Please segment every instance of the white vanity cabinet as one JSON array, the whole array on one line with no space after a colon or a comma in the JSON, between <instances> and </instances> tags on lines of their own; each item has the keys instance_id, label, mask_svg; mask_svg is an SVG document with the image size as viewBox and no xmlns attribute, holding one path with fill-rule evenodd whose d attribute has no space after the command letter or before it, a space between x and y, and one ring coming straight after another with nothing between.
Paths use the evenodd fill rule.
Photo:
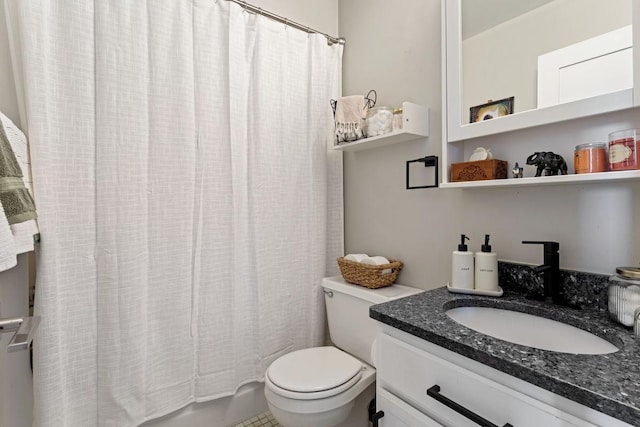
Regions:
<instances>
[{"instance_id":1,"label":"white vanity cabinet","mask_svg":"<svg viewBox=\"0 0 640 427\"><path fill-rule=\"evenodd\" d=\"M603 426L620 427L629 425L586 407L423 340L388 326L384 325L378 335L376 347L377 383L377 410L385 413L378 423L380 427L413 426L439 426L462 427L493 426L532 427ZM475 421L461 414L465 410L478 416ZM458 411L451 408L459 404ZM441 400L448 400L447 405Z\"/></svg>"}]
</instances>

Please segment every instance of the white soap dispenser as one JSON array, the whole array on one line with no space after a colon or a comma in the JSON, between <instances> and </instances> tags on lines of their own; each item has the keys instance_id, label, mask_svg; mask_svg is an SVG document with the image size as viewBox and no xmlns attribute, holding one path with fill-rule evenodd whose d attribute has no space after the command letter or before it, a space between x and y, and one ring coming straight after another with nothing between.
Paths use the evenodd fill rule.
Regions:
<instances>
[{"instance_id":1,"label":"white soap dispenser","mask_svg":"<svg viewBox=\"0 0 640 427\"><path fill-rule=\"evenodd\" d=\"M452 257L452 264L451 287L459 289L474 289L474 256L473 252L468 251L464 240L470 240L466 235L462 234L460 243L458 246L458 250L453 252Z\"/></svg>"},{"instance_id":2,"label":"white soap dispenser","mask_svg":"<svg viewBox=\"0 0 640 427\"><path fill-rule=\"evenodd\" d=\"M491 252L491 246L489 242L490 235L486 234L485 237L485 242L481 247L481 252L476 252L475 259L475 289L489 291L499 291L498 280L498 270L497 257L496 253Z\"/></svg>"}]
</instances>

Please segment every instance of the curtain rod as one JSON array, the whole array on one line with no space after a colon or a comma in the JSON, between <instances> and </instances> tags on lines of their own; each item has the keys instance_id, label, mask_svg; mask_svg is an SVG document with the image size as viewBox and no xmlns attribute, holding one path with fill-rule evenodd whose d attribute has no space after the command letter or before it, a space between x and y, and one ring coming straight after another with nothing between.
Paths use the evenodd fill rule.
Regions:
<instances>
[{"instance_id":1,"label":"curtain rod","mask_svg":"<svg viewBox=\"0 0 640 427\"><path fill-rule=\"evenodd\" d=\"M313 29L283 17L250 4L243 0L227 0L242 6L246 10L250 12L262 15L275 21L283 23L288 26L310 33L315 33L324 35L330 44L339 44L344 45L347 41L343 38L337 38Z\"/></svg>"}]
</instances>

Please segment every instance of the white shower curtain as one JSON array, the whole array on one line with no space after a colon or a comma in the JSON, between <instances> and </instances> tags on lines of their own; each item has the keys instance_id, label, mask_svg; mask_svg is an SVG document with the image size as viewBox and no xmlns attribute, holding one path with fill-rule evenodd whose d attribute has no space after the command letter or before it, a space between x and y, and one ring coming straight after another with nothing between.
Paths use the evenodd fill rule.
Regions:
<instances>
[{"instance_id":1,"label":"white shower curtain","mask_svg":"<svg viewBox=\"0 0 640 427\"><path fill-rule=\"evenodd\" d=\"M233 394L241 384L262 379L269 362L288 351L319 344L324 337L321 277L335 273L335 258L342 253L342 156L331 151L332 119L328 101L340 93L342 47L328 44L322 35L310 35L246 12L240 6L221 0L101 0L93 1L9 0L8 9L22 87L29 136L42 239L38 255L36 309L43 319L35 344L35 424L39 426L134 426L188 404Z\"/></svg>"}]
</instances>

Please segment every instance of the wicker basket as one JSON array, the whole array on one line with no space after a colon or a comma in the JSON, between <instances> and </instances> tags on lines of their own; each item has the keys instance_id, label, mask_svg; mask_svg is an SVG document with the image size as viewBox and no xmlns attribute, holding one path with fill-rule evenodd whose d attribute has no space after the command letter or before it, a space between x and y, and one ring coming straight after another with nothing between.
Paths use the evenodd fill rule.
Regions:
<instances>
[{"instance_id":1,"label":"wicker basket","mask_svg":"<svg viewBox=\"0 0 640 427\"><path fill-rule=\"evenodd\" d=\"M343 257L339 257L337 261L343 277L347 282L363 286L372 289L388 286L394 283L403 265L401 261L389 259L389 264L377 265L370 265L344 259ZM382 270L391 269L391 273L382 274Z\"/></svg>"}]
</instances>

